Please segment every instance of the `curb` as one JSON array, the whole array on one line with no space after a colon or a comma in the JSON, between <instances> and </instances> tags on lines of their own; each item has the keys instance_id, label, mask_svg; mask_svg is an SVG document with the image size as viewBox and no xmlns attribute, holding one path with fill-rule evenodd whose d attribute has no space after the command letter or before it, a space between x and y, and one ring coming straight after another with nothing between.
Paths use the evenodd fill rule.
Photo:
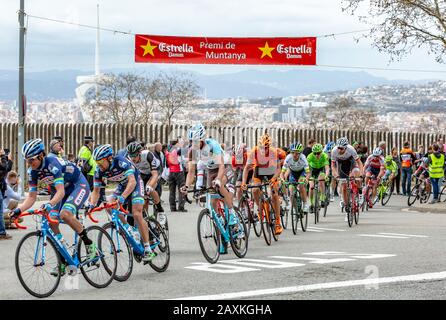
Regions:
<instances>
[{"instance_id":1,"label":"curb","mask_svg":"<svg viewBox=\"0 0 446 320\"><path fill-rule=\"evenodd\" d=\"M401 211L406 212L414 212L423 213L440 214L446 214L446 207L445 209L433 208L427 208L411 207L407 207L409 208L405 208L401 209Z\"/></svg>"}]
</instances>

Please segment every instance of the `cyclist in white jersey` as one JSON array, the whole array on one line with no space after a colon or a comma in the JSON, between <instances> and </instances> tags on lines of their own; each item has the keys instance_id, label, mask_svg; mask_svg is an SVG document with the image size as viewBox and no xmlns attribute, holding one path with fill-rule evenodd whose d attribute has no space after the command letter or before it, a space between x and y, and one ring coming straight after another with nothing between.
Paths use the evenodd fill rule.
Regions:
<instances>
[{"instance_id":1,"label":"cyclist in white jersey","mask_svg":"<svg viewBox=\"0 0 446 320\"><path fill-rule=\"evenodd\" d=\"M363 197L361 187L361 181L360 176L363 171L363 165L356 151L349 143L347 137L338 139L336 147L332 151L331 156L333 177L338 178L344 179L348 177L355 177L358 189L359 195L359 201L361 205L363 201ZM345 183L341 183L343 203L348 203L347 198L347 189ZM346 213L345 219L347 219L347 211Z\"/></svg>"}]
</instances>

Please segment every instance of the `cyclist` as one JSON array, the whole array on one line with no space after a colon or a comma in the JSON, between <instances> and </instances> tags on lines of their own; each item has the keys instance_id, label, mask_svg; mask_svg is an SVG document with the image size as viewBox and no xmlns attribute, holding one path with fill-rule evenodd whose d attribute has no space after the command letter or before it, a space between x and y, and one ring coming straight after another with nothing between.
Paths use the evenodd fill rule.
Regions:
<instances>
[{"instance_id":1,"label":"cyclist","mask_svg":"<svg viewBox=\"0 0 446 320\"><path fill-rule=\"evenodd\" d=\"M373 206L373 200L376 197L377 185L382 177L384 176L385 172L384 159L382 156L382 150L380 147L376 147L371 155L367 159L364 165L363 173L365 173L365 183L364 192L372 176L376 177L376 182L373 186L372 192L372 196L369 200L369 207L372 208Z\"/></svg>"},{"instance_id":2,"label":"cyclist","mask_svg":"<svg viewBox=\"0 0 446 320\"><path fill-rule=\"evenodd\" d=\"M312 148L312 153L309 154L307 158L308 164L311 172L311 176L316 180L318 180L319 185L320 195L321 207L324 207L325 201L325 179L329 177L330 172L329 161L328 155L323 151L322 145L317 143ZM314 196L313 194L314 182L310 180L310 198L311 206L314 206Z\"/></svg>"},{"instance_id":3,"label":"cyclist","mask_svg":"<svg viewBox=\"0 0 446 320\"><path fill-rule=\"evenodd\" d=\"M330 172L329 171L329 176L332 177L332 172L331 153L332 149L335 147L336 143L332 141L328 142L323 151L328 155ZM336 179L331 179L330 190L330 202L333 202L335 196L338 196L337 191L337 183Z\"/></svg>"},{"instance_id":4,"label":"cyclist","mask_svg":"<svg viewBox=\"0 0 446 320\"><path fill-rule=\"evenodd\" d=\"M246 164L248 156L246 144L242 143L234 147L232 157L232 166L235 173L234 176L235 177L234 181L236 186L239 187L241 184L243 179L243 169ZM242 191L241 188L238 188L236 195L239 201L242 195ZM248 181L251 181L252 177L253 171L251 170L248 175Z\"/></svg>"},{"instance_id":5,"label":"cyclist","mask_svg":"<svg viewBox=\"0 0 446 320\"><path fill-rule=\"evenodd\" d=\"M44 151L45 147L41 139L32 139L24 144L22 148L22 154L28 165L29 191L28 195L23 203L11 213L11 221L21 214L20 213L29 209L33 206L37 198L37 187L40 181L50 186L51 192L50 200L41 206L42 209L47 211L53 218L61 220L70 226L79 236L86 246L90 259L93 259L96 255L97 250L96 245L88 236L84 227L76 218L76 213L85 203L90 193L88 182L75 164L57 157L47 157ZM58 225L49 224L58 239L63 240ZM51 271L51 275L58 276L59 272L57 268ZM61 264L60 274L65 274L65 264Z\"/></svg>"},{"instance_id":6,"label":"cyclist","mask_svg":"<svg viewBox=\"0 0 446 320\"><path fill-rule=\"evenodd\" d=\"M114 193L107 201L118 201L119 204L124 205L126 202L131 201L132 207L131 212L140 232L144 247L144 254L141 261L149 262L156 256L151 249L150 244L148 226L142 215L144 200L144 185L139 172L131 162L123 156L117 155L113 156L113 148L108 144L97 146L92 155L97 164L94 179L94 188L90 198L90 207L97 205L99 197L100 188L105 177L109 181L119 183ZM119 216L126 229L132 232L132 227L128 224L123 215Z\"/></svg>"},{"instance_id":7,"label":"cyclist","mask_svg":"<svg viewBox=\"0 0 446 320\"><path fill-rule=\"evenodd\" d=\"M139 171L142 180L145 187L146 193L152 197L156 208L157 212L165 212L161 204L159 195L155 189L158 183L159 177L159 168L161 164L159 160L155 157L153 153L148 150L143 150L143 145L139 142L135 141L126 146L127 156L132 162Z\"/></svg>"},{"instance_id":8,"label":"cyclist","mask_svg":"<svg viewBox=\"0 0 446 320\"><path fill-rule=\"evenodd\" d=\"M276 221L275 232L277 235L281 234L283 230L280 219L280 199L278 189L278 177L280 176L282 164L286 156L285 152L279 148L275 148L271 146L272 142L270 136L266 133L259 138L258 146L256 146L252 149L248 156L247 162L243 171L241 188L246 191L248 178L250 170L253 170L253 185L261 185L264 179L268 180L273 191L272 196L273 208L276 213ZM259 211L259 217L260 215L260 188L254 188L253 193L254 199Z\"/></svg>"},{"instance_id":9,"label":"cyclist","mask_svg":"<svg viewBox=\"0 0 446 320\"><path fill-rule=\"evenodd\" d=\"M423 180L421 181L426 181L425 188L427 188L425 190L429 195L431 191L431 185L429 175L429 154L433 154L430 152L424 157L422 157L420 164L416 171L414 172L414 176L418 179Z\"/></svg>"},{"instance_id":10,"label":"cyclist","mask_svg":"<svg viewBox=\"0 0 446 320\"><path fill-rule=\"evenodd\" d=\"M398 166L396 162L393 159L392 155L386 155L385 160L385 164L384 162L386 172L383 178L385 180L389 179L389 185L392 185L393 183L394 178L398 175Z\"/></svg>"},{"instance_id":11,"label":"cyclist","mask_svg":"<svg viewBox=\"0 0 446 320\"><path fill-rule=\"evenodd\" d=\"M339 178L344 179L348 177L353 177L355 178L359 194L359 202L362 203L363 199L362 191L361 186L361 173L363 170L363 165L356 151L349 143L348 139L344 137L337 139L336 147L332 151L331 156L333 176L337 179ZM346 183L342 183L341 186L343 203L341 204L348 203L347 194L347 188ZM346 212L345 219L347 222L347 215L350 208L346 207Z\"/></svg>"},{"instance_id":12,"label":"cyclist","mask_svg":"<svg viewBox=\"0 0 446 320\"><path fill-rule=\"evenodd\" d=\"M311 175L309 165L307 160L305 156L302 152L303 151L303 147L301 143L297 142L298 143L293 143L290 147L290 153L286 158L282 170L281 175L281 179L293 183L299 183L299 192L302 200L304 212L309 213L309 207L307 199L307 191L304 182L308 183ZM290 188L290 194L293 194L293 190L291 185Z\"/></svg>"},{"instance_id":13,"label":"cyclist","mask_svg":"<svg viewBox=\"0 0 446 320\"><path fill-rule=\"evenodd\" d=\"M196 166L198 170L206 168L206 184L208 188L215 187L223 198L226 205L229 211L229 218L228 225L236 225L238 222L233 206L233 187L230 182L232 177L233 172L224 164L223 151L219 143L215 139L206 138L206 129L200 122L189 129L188 135L189 139L192 143L188 153L189 160L188 165L188 172L185 185L181 188L182 192L187 193L195 177ZM216 203L216 199L213 200L213 207Z\"/></svg>"}]
</instances>

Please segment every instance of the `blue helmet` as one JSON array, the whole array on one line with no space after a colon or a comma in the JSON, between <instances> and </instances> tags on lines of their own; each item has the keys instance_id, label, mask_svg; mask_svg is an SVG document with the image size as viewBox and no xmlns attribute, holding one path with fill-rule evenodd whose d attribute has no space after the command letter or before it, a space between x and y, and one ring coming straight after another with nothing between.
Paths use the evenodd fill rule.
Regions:
<instances>
[{"instance_id":1,"label":"blue helmet","mask_svg":"<svg viewBox=\"0 0 446 320\"><path fill-rule=\"evenodd\" d=\"M44 151L44 145L41 139L40 138L38 139L33 139L25 143L22 148L22 154L25 159L28 159L34 157L38 155L42 152Z\"/></svg>"},{"instance_id":2,"label":"blue helmet","mask_svg":"<svg viewBox=\"0 0 446 320\"><path fill-rule=\"evenodd\" d=\"M113 155L113 150L111 146L112 145L107 144L105 145L101 145L95 148L92 155L94 160L97 161L108 157Z\"/></svg>"},{"instance_id":3,"label":"blue helmet","mask_svg":"<svg viewBox=\"0 0 446 320\"><path fill-rule=\"evenodd\" d=\"M324 149L324 152L328 153L331 152L331 151L335 145L335 142L331 141L329 142L328 142Z\"/></svg>"}]
</instances>

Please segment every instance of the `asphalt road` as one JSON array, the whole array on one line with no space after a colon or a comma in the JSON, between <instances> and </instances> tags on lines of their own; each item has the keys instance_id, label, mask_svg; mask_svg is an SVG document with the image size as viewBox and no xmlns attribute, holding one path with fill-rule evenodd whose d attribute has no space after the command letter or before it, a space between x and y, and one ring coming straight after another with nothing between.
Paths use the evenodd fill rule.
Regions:
<instances>
[{"instance_id":1,"label":"asphalt road","mask_svg":"<svg viewBox=\"0 0 446 320\"><path fill-rule=\"evenodd\" d=\"M337 200L330 205L327 216L314 227L312 219L308 220L310 230L293 235L290 224L278 240L268 247L263 238L258 238L251 232L248 254L245 259L238 259L229 249L229 254L221 257L219 263L210 266L203 257L198 244L196 226L199 207L194 205L188 206L188 213L169 213L171 259L168 271L159 274L147 266L135 263L132 277L126 282L114 282L106 289L96 289L88 285L81 275L74 277L64 276L58 289L49 299L261 299L444 299L446 290L446 215L441 214L401 210L406 208L405 198L394 196L386 207L378 206L371 211L360 214L359 224L349 228L342 215ZM11 231L14 240L0 242L0 299L34 299L21 286L15 273L14 262L15 250L19 241L27 231ZM24 222L32 231L36 226L31 218ZM105 222L105 214L100 219ZM166 192L163 198L167 201Z\"/></svg>"}]
</instances>

